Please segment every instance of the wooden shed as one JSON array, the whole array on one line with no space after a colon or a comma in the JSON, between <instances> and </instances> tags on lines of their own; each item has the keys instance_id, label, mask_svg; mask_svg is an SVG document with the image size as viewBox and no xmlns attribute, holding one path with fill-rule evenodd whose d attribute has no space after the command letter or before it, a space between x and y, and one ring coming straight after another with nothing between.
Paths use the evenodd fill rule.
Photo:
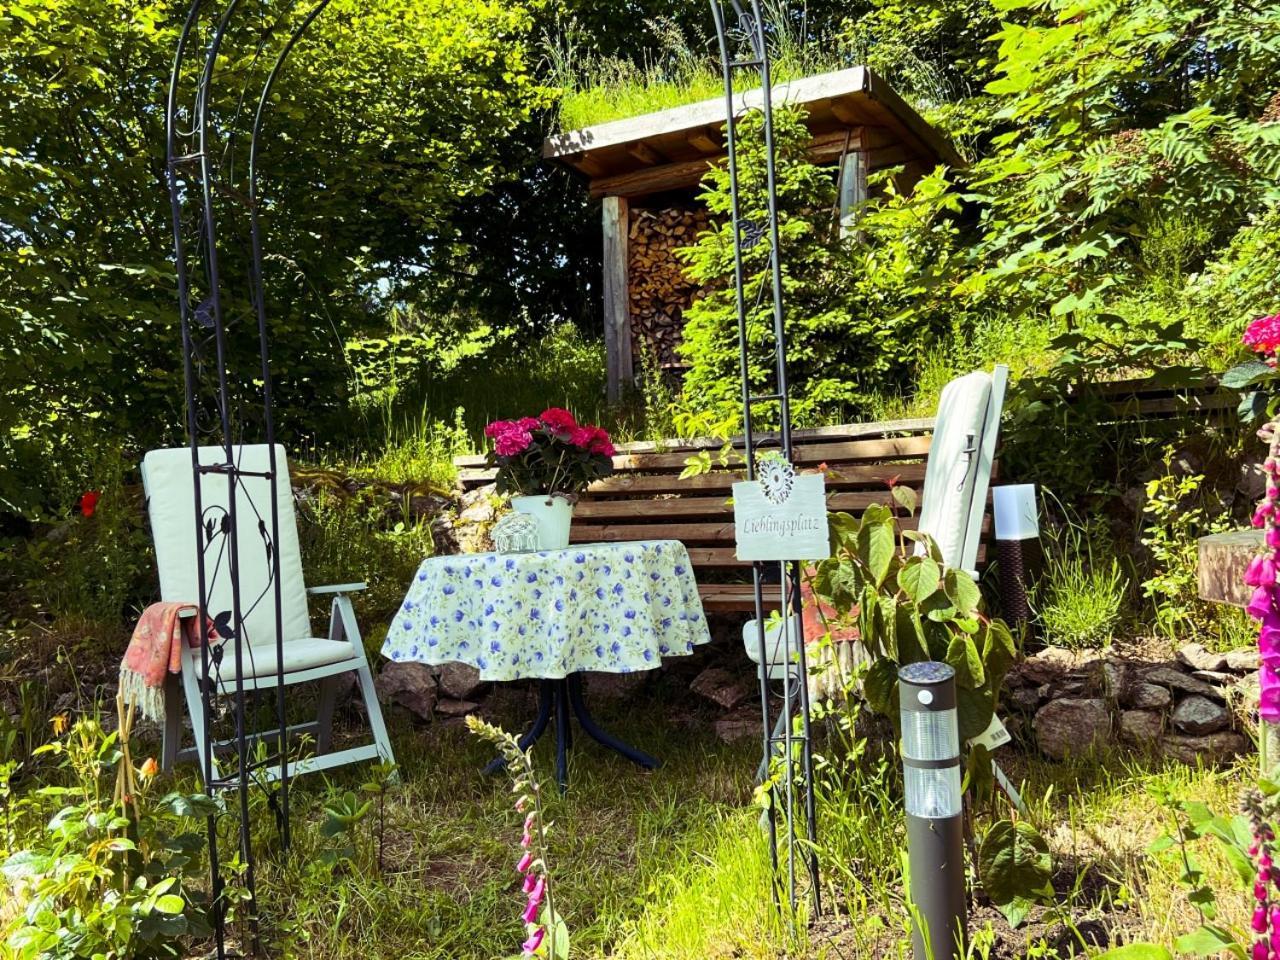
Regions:
<instances>
[{"instance_id":1,"label":"wooden shed","mask_svg":"<svg viewBox=\"0 0 1280 960\"><path fill-rule=\"evenodd\" d=\"M553 136L544 143L543 157L569 166L587 177L591 196L602 200L604 245L604 313L610 399L616 399L633 379L643 349L664 369L681 368L676 349L681 337L683 313L699 291L685 276L674 249L689 244L707 224L707 213L696 200L698 186L709 167L724 158L725 99L713 99ZM854 210L866 197L867 173L886 167L901 166L904 187L938 164L962 165L955 148L867 67L855 67L774 86L773 102L803 105L812 137L810 152L816 163L838 166L842 212ZM741 93L735 105L735 114L761 103L761 89Z\"/></svg>"}]
</instances>

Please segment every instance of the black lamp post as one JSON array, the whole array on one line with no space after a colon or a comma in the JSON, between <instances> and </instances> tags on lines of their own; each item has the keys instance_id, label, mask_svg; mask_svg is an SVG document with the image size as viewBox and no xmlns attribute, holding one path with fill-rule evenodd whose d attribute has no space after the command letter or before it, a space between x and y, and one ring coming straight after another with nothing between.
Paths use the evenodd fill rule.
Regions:
<instances>
[{"instance_id":1,"label":"black lamp post","mask_svg":"<svg viewBox=\"0 0 1280 960\"><path fill-rule=\"evenodd\" d=\"M928 661L905 665L899 672L900 707L911 900L917 912L913 926L913 945L915 960L956 960L963 956L966 927L966 907L961 792L961 768L954 669L945 663Z\"/></svg>"}]
</instances>

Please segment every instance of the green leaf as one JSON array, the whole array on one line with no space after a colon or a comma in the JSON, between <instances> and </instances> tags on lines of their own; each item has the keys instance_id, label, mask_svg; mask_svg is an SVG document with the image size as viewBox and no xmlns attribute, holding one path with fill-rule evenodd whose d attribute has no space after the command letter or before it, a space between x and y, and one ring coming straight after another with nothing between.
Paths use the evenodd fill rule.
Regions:
<instances>
[{"instance_id":1,"label":"green leaf","mask_svg":"<svg viewBox=\"0 0 1280 960\"><path fill-rule=\"evenodd\" d=\"M895 547L892 518L887 517L881 521L870 521L865 515L858 539L859 551L875 586L880 587L885 581L894 558Z\"/></svg>"},{"instance_id":2,"label":"green leaf","mask_svg":"<svg viewBox=\"0 0 1280 960\"><path fill-rule=\"evenodd\" d=\"M1241 389L1255 384L1263 380L1273 378L1277 376L1276 370L1263 362L1255 360L1249 360L1231 368L1221 375L1219 381L1221 386L1231 389Z\"/></svg>"},{"instance_id":3,"label":"green leaf","mask_svg":"<svg viewBox=\"0 0 1280 960\"><path fill-rule=\"evenodd\" d=\"M1095 956L1092 960L1173 960L1173 955L1164 947L1149 943L1132 943L1108 950Z\"/></svg>"},{"instance_id":4,"label":"green leaf","mask_svg":"<svg viewBox=\"0 0 1280 960\"><path fill-rule=\"evenodd\" d=\"M945 593L952 600L960 614L967 617L973 615L978 609L981 600L981 596L978 586L968 574L955 569L948 569L945 574L943 584Z\"/></svg>"},{"instance_id":5,"label":"green leaf","mask_svg":"<svg viewBox=\"0 0 1280 960\"><path fill-rule=\"evenodd\" d=\"M919 604L938 591L941 573L938 564L928 557L913 557L904 564L898 572L897 581L900 588L911 600Z\"/></svg>"},{"instance_id":6,"label":"green leaf","mask_svg":"<svg viewBox=\"0 0 1280 960\"><path fill-rule=\"evenodd\" d=\"M1024 820L1016 821L1002 820L992 824L983 838L978 855L978 871L984 890L994 903L1001 904L1011 903L1015 898L1033 894L1039 896L1048 886L1052 871L1052 862L1047 842L1030 823Z\"/></svg>"},{"instance_id":7,"label":"green leaf","mask_svg":"<svg viewBox=\"0 0 1280 960\"><path fill-rule=\"evenodd\" d=\"M966 741L979 735L987 729L994 714L995 696L994 689L988 685L973 689L957 686L957 713L960 740Z\"/></svg>"},{"instance_id":8,"label":"green leaf","mask_svg":"<svg viewBox=\"0 0 1280 960\"><path fill-rule=\"evenodd\" d=\"M1227 949L1240 958L1245 958L1245 950L1226 929L1215 925L1205 924L1192 932L1177 938L1174 945L1179 952L1205 957L1214 956Z\"/></svg>"},{"instance_id":9,"label":"green leaf","mask_svg":"<svg viewBox=\"0 0 1280 960\"><path fill-rule=\"evenodd\" d=\"M946 662L955 669L957 686L961 688L975 689L985 684L985 672L979 651L971 635L961 632L953 637L947 651Z\"/></svg>"},{"instance_id":10,"label":"green leaf","mask_svg":"<svg viewBox=\"0 0 1280 960\"><path fill-rule=\"evenodd\" d=\"M184 910L186 906L185 902L182 897L172 894L167 894L158 898L154 907L161 913L172 915L181 914Z\"/></svg>"},{"instance_id":11,"label":"green leaf","mask_svg":"<svg viewBox=\"0 0 1280 960\"><path fill-rule=\"evenodd\" d=\"M892 488L891 494L895 502L910 516L914 515L918 506L918 495L913 488L896 483Z\"/></svg>"},{"instance_id":12,"label":"green leaf","mask_svg":"<svg viewBox=\"0 0 1280 960\"><path fill-rule=\"evenodd\" d=\"M1015 929L1023 923L1035 905L1035 900L1020 896L1016 896L1007 903L997 905L1011 927Z\"/></svg>"},{"instance_id":13,"label":"green leaf","mask_svg":"<svg viewBox=\"0 0 1280 960\"><path fill-rule=\"evenodd\" d=\"M872 709L881 714L897 721L899 707L898 674L898 663L883 657L876 660L868 670L863 682L863 693Z\"/></svg>"}]
</instances>

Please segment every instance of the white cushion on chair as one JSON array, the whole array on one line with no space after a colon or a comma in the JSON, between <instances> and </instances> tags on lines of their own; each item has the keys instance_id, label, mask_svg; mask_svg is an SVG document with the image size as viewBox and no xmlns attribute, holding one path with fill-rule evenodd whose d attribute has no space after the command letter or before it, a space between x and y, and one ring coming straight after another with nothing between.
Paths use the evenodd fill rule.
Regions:
<instances>
[{"instance_id":1,"label":"white cushion on chair","mask_svg":"<svg viewBox=\"0 0 1280 960\"><path fill-rule=\"evenodd\" d=\"M353 648L349 642L315 638L307 638L285 642L283 649L284 674L303 671L349 659L353 656ZM243 675L249 677L271 677L276 675L276 649L273 643L242 648L242 661ZM228 644L223 647L223 659L215 675L228 680L235 676L235 655L233 646Z\"/></svg>"},{"instance_id":2,"label":"white cushion on chair","mask_svg":"<svg viewBox=\"0 0 1280 960\"><path fill-rule=\"evenodd\" d=\"M265 544L271 530L270 498L275 495L279 514L279 538L276 546L280 564L283 635L286 641L300 639L306 644L331 644L329 640L309 640L311 629L287 462L283 447L276 445L276 482L264 476L241 476L237 490L238 563L244 642L256 648L269 648L274 672L275 614L270 559ZM193 472L189 447L149 451L143 460L142 471L156 553L162 600L199 603ZM207 614L214 619L232 610L232 587L228 567L230 538L219 531L229 502L226 474L202 474L200 486L204 521L214 523L214 535L204 546L206 583L209 589ZM267 444L233 447L240 470L268 473L270 464ZM203 447L198 450L201 465L225 462L224 447ZM333 650L321 654L318 647L314 654L298 652L299 662L318 655L322 664L341 659Z\"/></svg>"},{"instance_id":3,"label":"white cushion on chair","mask_svg":"<svg viewBox=\"0 0 1280 960\"><path fill-rule=\"evenodd\" d=\"M962 563L979 460L991 400L992 378L988 373L978 371L953 380L945 387L940 397L935 426L929 453L918 529L934 537L947 567L961 567Z\"/></svg>"}]
</instances>

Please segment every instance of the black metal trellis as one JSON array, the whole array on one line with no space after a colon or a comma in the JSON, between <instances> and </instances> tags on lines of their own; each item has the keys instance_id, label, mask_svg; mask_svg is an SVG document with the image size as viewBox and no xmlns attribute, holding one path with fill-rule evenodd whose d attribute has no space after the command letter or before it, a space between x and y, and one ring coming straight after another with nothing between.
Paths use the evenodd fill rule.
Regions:
<instances>
[{"instance_id":1,"label":"black metal trellis","mask_svg":"<svg viewBox=\"0 0 1280 960\"><path fill-rule=\"evenodd\" d=\"M259 147L270 95L288 56L329 0L318 0L291 32L266 76L250 129L247 190L237 189L234 164L241 112L253 73L250 69L233 111L215 118L213 93L219 55L241 1L227 0L220 13L208 15L204 0L192 0L177 43L165 105L167 182L170 197L182 347L187 429L193 480L201 655L201 716L191 718L204 731L199 766L209 794L235 799L207 820L207 836L211 876L210 907L217 958L227 957L228 883L242 886L251 950L259 952L254 848L250 819L252 789L261 789L275 814L282 849L290 844L288 737L283 678L283 615L278 544L280 520L275 487L280 473L276 458L258 187ZM228 368L230 339L240 318L225 315L229 284L220 269L219 203L232 208L231 223L240 226L234 211L247 208L248 226L246 290L256 327L261 382L261 423L269 457L266 471L241 468L238 435L244 428L235 417ZM251 736L247 727L250 710L257 711L260 692L254 683L251 699L242 679L253 658L245 618L262 602L273 603L276 647L275 730ZM242 550L256 547L241 542L238 520L245 509L251 511L269 564L268 581L253 597L242 596L240 577ZM200 481L207 476L227 478L227 507L204 505ZM210 610L210 598L219 577L227 577L232 602L229 610ZM266 480L272 493L265 517L243 481ZM227 860L219 847L226 824L233 823L238 858ZM232 770L220 773L214 757L219 748L228 748L235 760ZM251 67L256 64L272 31L262 29ZM201 446L218 448L216 463L202 462ZM210 647L210 619L223 643ZM222 670L228 651L235 671L229 678ZM183 93L183 82L197 76L195 90ZM255 749L263 741L274 745L274 754ZM218 736L229 720L231 736ZM229 699L230 716L221 707Z\"/></svg>"},{"instance_id":2,"label":"black metal trellis","mask_svg":"<svg viewBox=\"0 0 1280 960\"><path fill-rule=\"evenodd\" d=\"M770 69L767 28L758 0L729 0L729 10L722 0L710 0L720 52L726 108L726 148L731 191L735 294L737 310L746 479L755 479L757 450L769 441L755 438L753 412L758 405L778 404L780 453L790 463L793 457L778 219ZM783 704L776 725L771 715L764 595L768 565L757 561L753 565L755 614L761 660L760 684L764 758L761 775L768 777L777 752L782 754L766 815L775 884L775 899L782 884L780 846L785 850L787 902L793 915L798 902L797 865L802 867L808 878L808 894L815 914L822 912L816 845L816 831L807 665L803 637L792 627L801 620L801 567L797 561L779 564L785 668L783 675ZM735 95L735 76L740 72L759 73L766 174L767 223L742 218L736 130L740 101ZM742 254L763 240L770 244L769 283L762 283L756 303L768 292L772 302L773 393L753 395L749 374L748 310ZM803 817L803 840L796 819Z\"/></svg>"}]
</instances>

